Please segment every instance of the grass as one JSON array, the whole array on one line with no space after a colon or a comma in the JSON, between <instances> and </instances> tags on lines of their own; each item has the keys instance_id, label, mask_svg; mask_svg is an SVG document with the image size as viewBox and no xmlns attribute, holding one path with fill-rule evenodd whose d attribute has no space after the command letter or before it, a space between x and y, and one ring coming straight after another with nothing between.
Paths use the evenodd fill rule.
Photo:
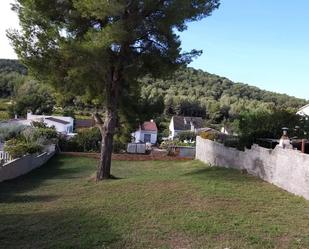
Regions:
<instances>
[{"instance_id":1,"label":"grass","mask_svg":"<svg viewBox=\"0 0 309 249\"><path fill-rule=\"evenodd\" d=\"M236 171L219 168L211 168L197 161L175 162L128 162L114 161L112 173L121 179L95 183L89 179L94 172L96 163L93 159L57 156L46 165L21 178L0 184L0 248L58 248L194 248L229 249L244 248L309 248L309 202L299 197L294 196L274 186L247 175L243 175Z\"/></svg>"}]
</instances>

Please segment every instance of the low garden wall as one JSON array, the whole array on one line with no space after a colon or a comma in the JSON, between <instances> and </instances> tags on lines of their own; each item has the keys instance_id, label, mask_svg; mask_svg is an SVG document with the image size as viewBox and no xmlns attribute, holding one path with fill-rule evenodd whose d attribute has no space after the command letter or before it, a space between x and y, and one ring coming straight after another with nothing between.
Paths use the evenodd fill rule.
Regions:
<instances>
[{"instance_id":1,"label":"low garden wall","mask_svg":"<svg viewBox=\"0 0 309 249\"><path fill-rule=\"evenodd\" d=\"M179 150L179 153L177 153L179 157L190 158L194 159L195 157L196 152L195 147L181 146L176 146L176 150Z\"/></svg>"},{"instance_id":2,"label":"low garden wall","mask_svg":"<svg viewBox=\"0 0 309 249\"><path fill-rule=\"evenodd\" d=\"M304 154L296 150L284 149L277 147L273 150L264 148L254 144L251 149L247 149L243 152L233 148L227 147L222 144L201 138L202 137L197 137L196 146L196 159L200 160L206 163L217 166L242 170L246 170L247 172L290 192L303 197L309 200L309 154Z\"/></svg>"},{"instance_id":3,"label":"low garden wall","mask_svg":"<svg viewBox=\"0 0 309 249\"><path fill-rule=\"evenodd\" d=\"M0 182L7 180L16 178L22 175L26 174L34 169L39 167L46 163L55 153L55 150L51 152L45 152L39 155L31 154L33 155L27 155L21 158L15 159L4 164L5 165L0 166Z\"/></svg>"}]
</instances>

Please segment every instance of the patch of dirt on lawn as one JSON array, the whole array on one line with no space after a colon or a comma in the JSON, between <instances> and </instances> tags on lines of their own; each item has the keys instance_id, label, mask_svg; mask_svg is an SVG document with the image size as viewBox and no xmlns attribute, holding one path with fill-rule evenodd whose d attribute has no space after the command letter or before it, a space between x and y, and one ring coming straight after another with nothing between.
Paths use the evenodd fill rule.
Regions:
<instances>
[{"instance_id":1,"label":"patch of dirt on lawn","mask_svg":"<svg viewBox=\"0 0 309 249\"><path fill-rule=\"evenodd\" d=\"M191 249L192 247L192 240L187 236L183 234L179 233L172 233L170 236L169 240L168 238L168 244L170 248L175 249Z\"/></svg>"}]
</instances>

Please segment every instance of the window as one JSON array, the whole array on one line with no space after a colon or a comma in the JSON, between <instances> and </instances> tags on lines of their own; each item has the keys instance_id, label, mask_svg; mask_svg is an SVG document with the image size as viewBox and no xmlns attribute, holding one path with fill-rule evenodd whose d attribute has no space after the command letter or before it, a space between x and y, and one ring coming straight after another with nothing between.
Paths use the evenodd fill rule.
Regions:
<instances>
[{"instance_id":1,"label":"window","mask_svg":"<svg viewBox=\"0 0 309 249\"><path fill-rule=\"evenodd\" d=\"M151 134L144 134L144 141L145 143L150 142L151 142Z\"/></svg>"}]
</instances>

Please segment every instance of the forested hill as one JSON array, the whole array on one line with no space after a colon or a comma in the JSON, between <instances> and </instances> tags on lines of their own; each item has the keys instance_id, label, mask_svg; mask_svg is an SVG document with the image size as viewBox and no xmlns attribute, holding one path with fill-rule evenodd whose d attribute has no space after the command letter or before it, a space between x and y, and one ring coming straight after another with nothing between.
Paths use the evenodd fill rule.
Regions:
<instances>
[{"instance_id":1,"label":"forested hill","mask_svg":"<svg viewBox=\"0 0 309 249\"><path fill-rule=\"evenodd\" d=\"M5 73L5 74L14 72L15 73L23 74L27 74L27 68L18 62L18 60L6 59L0 59L0 74Z\"/></svg>"},{"instance_id":2,"label":"forested hill","mask_svg":"<svg viewBox=\"0 0 309 249\"><path fill-rule=\"evenodd\" d=\"M255 109L272 110L277 108L288 109L292 109L296 110L300 107L308 103L308 101L283 94L274 93L269 91L262 90L256 87L240 83L235 83L226 78L222 77L199 70L188 67L180 70L171 78L166 80L157 80L147 77L142 80L143 87L142 90L142 95L146 102L153 103L160 103L163 99L164 103L164 110L166 114L175 114L205 116L218 122L232 117L245 110L257 110Z\"/></svg>"},{"instance_id":3,"label":"forested hill","mask_svg":"<svg viewBox=\"0 0 309 249\"><path fill-rule=\"evenodd\" d=\"M280 94L267 91L245 84L235 83L226 78L191 68L184 68L177 71L173 76L165 80L155 79L148 77L141 79L142 88L141 92L142 96L140 103L140 113L147 113L152 116L155 114L177 115L200 116L207 118L216 123L234 118L241 112L247 110L273 110L277 108L297 110L297 108L309 103L305 100L289 96L285 94ZM23 75L27 74L27 69L15 60L8 60L0 59L0 97L9 97L22 79ZM66 106L71 104L66 102Z\"/></svg>"}]
</instances>

